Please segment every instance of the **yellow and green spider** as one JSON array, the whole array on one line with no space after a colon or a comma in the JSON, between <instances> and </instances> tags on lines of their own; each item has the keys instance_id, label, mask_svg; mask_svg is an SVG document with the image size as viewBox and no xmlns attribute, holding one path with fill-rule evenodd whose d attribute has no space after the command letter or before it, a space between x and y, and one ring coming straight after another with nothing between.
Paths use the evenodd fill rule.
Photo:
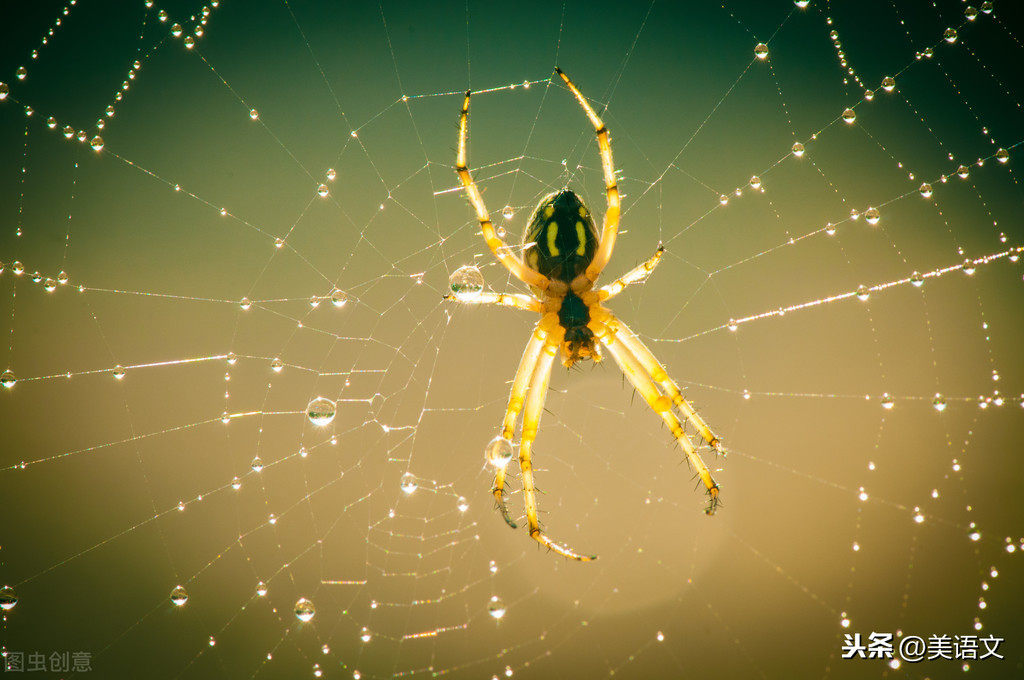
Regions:
<instances>
[{"instance_id":1,"label":"yellow and green spider","mask_svg":"<svg viewBox=\"0 0 1024 680\"><path fill-rule=\"evenodd\" d=\"M665 421L707 490L709 501L706 513L713 514L718 504L719 488L672 406L696 429L702 439L717 452L722 450L719 439L682 395L678 386L639 337L602 304L631 284L645 280L658 264L665 250L660 246L651 258L608 285L594 289L595 283L610 259L618 232L620 205L608 129L564 71L554 69L580 103L596 132L606 187L607 207L600 236L591 214L579 196L567 188L546 196L534 211L524 235L521 259L496 232L479 190L467 166L468 113L471 93L467 90L460 115L456 171L480 223L484 239L495 257L512 275L530 287L534 295L481 292L447 298L479 304L498 304L542 314L526 347L514 379L501 431L487 446L486 457L496 469L492 492L507 524L516 529L505 500L505 469L513 454L512 442L519 413L523 414L519 454L527 521L531 538L566 558L583 561L596 560L596 555L586 556L553 541L540 530L531 456L555 356L559 353L566 368L586 359L601 360L601 346L605 348L650 407Z\"/></svg>"}]
</instances>

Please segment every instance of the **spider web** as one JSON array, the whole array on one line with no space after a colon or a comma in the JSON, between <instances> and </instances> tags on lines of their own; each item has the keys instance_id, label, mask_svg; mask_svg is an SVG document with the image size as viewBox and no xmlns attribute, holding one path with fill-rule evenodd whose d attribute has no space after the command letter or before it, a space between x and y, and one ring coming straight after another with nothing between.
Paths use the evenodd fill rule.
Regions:
<instances>
[{"instance_id":1,"label":"spider web","mask_svg":"<svg viewBox=\"0 0 1024 680\"><path fill-rule=\"evenodd\" d=\"M7 3L0 57L0 326L6 389L0 387L0 584L18 603L0 614L0 646L11 656L85 651L93 669L62 676L147 677L760 677L1007 677L1020 668L1022 506L1021 264L1021 27L1010 2L794 3L604 4L426 7L409 2L355 7L297 1L81 3ZM729 456L704 455L722 486L720 513L710 519L680 449L611 363L554 374L535 454L542 524L554 539L601 558L585 566L549 555L495 513L482 448L496 432L535 314L442 301L451 272L475 264L491 290L525 292L489 254L453 171L457 112L465 88L473 88L469 161L495 220L516 244L533 207L544 194L568 185L603 211L603 183L592 128L552 68L567 71L609 125L623 198L622 228L605 283L666 246L659 269L608 305L645 340L724 442ZM935 660L914 664L840 658L845 634L1001 636L1003 660ZM320 396L336 404L329 424L312 424L307 407ZM512 513L523 513L518 475L512 475Z\"/></svg>"}]
</instances>

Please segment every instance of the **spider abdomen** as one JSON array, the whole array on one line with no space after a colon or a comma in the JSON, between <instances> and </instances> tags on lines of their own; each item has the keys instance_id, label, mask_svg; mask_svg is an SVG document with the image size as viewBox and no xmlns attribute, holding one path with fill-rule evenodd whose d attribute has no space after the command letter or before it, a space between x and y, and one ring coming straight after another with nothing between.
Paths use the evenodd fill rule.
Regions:
<instances>
[{"instance_id":1,"label":"spider abdomen","mask_svg":"<svg viewBox=\"0 0 1024 680\"><path fill-rule=\"evenodd\" d=\"M555 279L570 283L583 272L593 259L598 245L598 233L591 215L581 199L572 190L564 189L544 198L535 210L524 236L524 244L533 244L525 252L525 263L532 269L551 279Z\"/></svg>"}]
</instances>

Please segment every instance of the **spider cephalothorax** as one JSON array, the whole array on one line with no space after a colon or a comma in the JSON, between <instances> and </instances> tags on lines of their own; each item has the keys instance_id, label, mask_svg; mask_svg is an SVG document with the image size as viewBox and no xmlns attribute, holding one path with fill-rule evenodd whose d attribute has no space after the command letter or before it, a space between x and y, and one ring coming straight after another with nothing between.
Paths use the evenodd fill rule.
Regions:
<instances>
[{"instance_id":1,"label":"spider cephalothorax","mask_svg":"<svg viewBox=\"0 0 1024 680\"><path fill-rule=\"evenodd\" d=\"M661 246L649 260L608 285L594 290L594 283L610 259L618 230L620 206L608 131L588 102L564 72L555 70L583 108L594 127L600 151L608 204L601 233L597 229L589 211L577 194L567 188L544 197L534 212L524 234L522 258L516 256L493 227L479 189L471 177L467 164L468 111L471 94L467 90L459 120L459 141L456 170L480 223L482 233L491 252L513 275L532 289L534 296L479 291L467 297L447 296L468 302L498 304L541 313L515 376L501 432L487 447L488 459L496 468L492 492L507 524L516 527L505 502L505 467L511 461L512 442L519 414L523 414L519 458L529 533L534 539L563 556L582 561L593 560L549 539L540 529L531 456L555 356L560 352L565 366L587 359L601 360L600 347L607 350L645 401L666 423L704 485L710 499L707 511L710 515L717 508L719 488L683 426L688 422L700 436L693 439L718 451L721 442L682 396L678 386L638 336L601 304L619 293L628 285L644 280L661 260L664 250Z\"/></svg>"}]
</instances>

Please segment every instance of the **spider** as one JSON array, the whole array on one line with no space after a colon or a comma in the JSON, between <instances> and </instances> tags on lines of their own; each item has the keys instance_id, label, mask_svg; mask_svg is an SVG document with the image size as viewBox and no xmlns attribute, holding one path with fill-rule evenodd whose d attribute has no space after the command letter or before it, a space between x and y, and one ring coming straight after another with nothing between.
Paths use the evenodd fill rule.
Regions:
<instances>
[{"instance_id":1,"label":"spider","mask_svg":"<svg viewBox=\"0 0 1024 680\"><path fill-rule=\"evenodd\" d=\"M529 536L556 553L579 562L594 560L550 539L540 528L531 455L556 353L567 368L587 359L601 361L601 346L610 354L653 411L666 422L710 496L706 514L713 514L718 504L719 487L683 427L687 420L714 451L722 451L720 441L681 393L679 387L637 335L601 304L619 294L626 286L645 280L659 263L665 250L661 245L651 258L608 285L595 289L595 283L611 257L618 230L620 206L608 129L564 71L556 67L557 73L585 111L596 132L608 200L600 236L590 212L578 195L566 187L545 197L535 210L524 234L523 257L518 257L496 232L480 192L467 167L468 114L471 92L466 92L460 115L456 171L480 223L483 236L494 256L515 277L530 287L534 296L484 291L463 295L446 294L446 299L479 304L493 304L541 313L516 372L500 434L487 445L486 457L496 469L492 491L506 524L517 528L505 500L506 465L512 460L512 440L519 414L523 412L519 456ZM673 411L673 405L683 417L682 421Z\"/></svg>"}]
</instances>

